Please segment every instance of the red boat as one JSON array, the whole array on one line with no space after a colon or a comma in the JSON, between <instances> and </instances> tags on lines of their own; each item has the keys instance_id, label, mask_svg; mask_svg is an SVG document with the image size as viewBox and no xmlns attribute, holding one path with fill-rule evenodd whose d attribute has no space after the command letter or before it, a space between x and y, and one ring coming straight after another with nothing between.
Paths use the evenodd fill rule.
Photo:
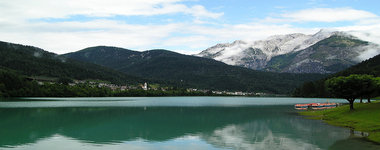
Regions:
<instances>
[{"instance_id":1,"label":"red boat","mask_svg":"<svg viewBox=\"0 0 380 150\"><path fill-rule=\"evenodd\" d=\"M337 103L310 103L308 104L295 104L295 109L300 110L305 110L310 109L317 110L324 109L328 109L337 107Z\"/></svg>"},{"instance_id":2,"label":"red boat","mask_svg":"<svg viewBox=\"0 0 380 150\"><path fill-rule=\"evenodd\" d=\"M306 110L312 105L308 104L295 104L295 109L300 110Z\"/></svg>"}]
</instances>

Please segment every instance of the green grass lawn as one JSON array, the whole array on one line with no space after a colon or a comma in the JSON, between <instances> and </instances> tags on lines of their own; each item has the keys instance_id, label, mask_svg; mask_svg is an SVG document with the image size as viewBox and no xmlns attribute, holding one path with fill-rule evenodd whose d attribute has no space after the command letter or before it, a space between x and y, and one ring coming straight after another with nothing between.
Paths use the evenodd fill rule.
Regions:
<instances>
[{"instance_id":1,"label":"green grass lawn","mask_svg":"<svg viewBox=\"0 0 380 150\"><path fill-rule=\"evenodd\" d=\"M369 133L368 139L375 142L380 143L380 101L375 101L369 104L365 103L360 104L359 102L354 104L355 111L349 111L349 105L346 105L332 109L316 111L307 111L299 112L299 114L307 116L311 119L318 119L326 121L328 124L345 127L351 128L357 131L363 131Z\"/></svg>"}]
</instances>

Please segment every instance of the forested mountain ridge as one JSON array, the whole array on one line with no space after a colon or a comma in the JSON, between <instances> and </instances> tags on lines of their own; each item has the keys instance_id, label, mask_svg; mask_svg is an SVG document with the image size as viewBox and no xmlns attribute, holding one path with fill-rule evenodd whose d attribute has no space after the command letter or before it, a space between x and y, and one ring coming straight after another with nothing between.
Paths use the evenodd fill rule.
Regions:
<instances>
[{"instance_id":1,"label":"forested mountain ridge","mask_svg":"<svg viewBox=\"0 0 380 150\"><path fill-rule=\"evenodd\" d=\"M311 81L325 77L319 74L300 74L278 73L256 71L241 67L231 66L221 62L211 59L193 56L185 55L165 50L153 50L141 52L128 50L122 48L101 46L88 48L80 51L63 55L54 54L35 47L9 43L5 42L0 42L0 67L6 70L11 70L17 74L29 76L39 76L76 79L80 80L95 79L112 82L118 84L135 84L147 82L157 82L175 87L186 88L194 88L210 90L242 91L253 92L260 92L278 94L288 94L294 88L306 81Z\"/></svg>"},{"instance_id":2,"label":"forested mountain ridge","mask_svg":"<svg viewBox=\"0 0 380 150\"><path fill-rule=\"evenodd\" d=\"M215 90L239 91L262 92L284 94L290 92L290 90L306 81L312 81L323 77L323 75L317 74L299 74L277 73L257 71L241 67L233 66L211 59L181 54L166 50L152 50L140 52L114 47L99 46L84 49L76 52L65 54L63 56L70 58L97 64L139 77L160 80L164 80L176 82L186 87Z\"/></svg>"},{"instance_id":3,"label":"forested mountain ridge","mask_svg":"<svg viewBox=\"0 0 380 150\"><path fill-rule=\"evenodd\" d=\"M305 83L294 91L293 96L304 97L332 97L332 95L328 92L327 91L325 85L325 81L331 78L341 76L348 76L352 74L365 74L372 75L376 77L380 77L380 55L376 55L375 57L371 58L360 63L356 65L350 67L344 70L334 74L332 74L327 77L323 79L312 82L307 82Z\"/></svg>"},{"instance_id":4,"label":"forested mountain ridge","mask_svg":"<svg viewBox=\"0 0 380 150\"><path fill-rule=\"evenodd\" d=\"M39 48L35 47L9 43L0 41L0 67L9 69L14 70L21 74L28 76L41 76L61 78L69 78L81 80L91 79L94 80L102 80L109 81L116 84L135 84L142 79L135 77L131 76L97 65L89 63L79 61L63 57L53 53L48 52Z\"/></svg>"},{"instance_id":5,"label":"forested mountain ridge","mask_svg":"<svg viewBox=\"0 0 380 150\"><path fill-rule=\"evenodd\" d=\"M98 46L96 47L90 47L76 52L65 54L63 56L86 62L90 62L96 64L108 67L118 69L118 67L129 65L134 63L145 57L140 52L116 47L102 46Z\"/></svg>"},{"instance_id":6,"label":"forested mountain ridge","mask_svg":"<svg viewBox=\"0 0 380 150\"><path fill-rule=\"evenodd\" d=\"M380 55L377 55L373 57L349 68L335 74L332 76L347 76L351 74L367 74L380 77Z\"/></svg>"}]
</instances>

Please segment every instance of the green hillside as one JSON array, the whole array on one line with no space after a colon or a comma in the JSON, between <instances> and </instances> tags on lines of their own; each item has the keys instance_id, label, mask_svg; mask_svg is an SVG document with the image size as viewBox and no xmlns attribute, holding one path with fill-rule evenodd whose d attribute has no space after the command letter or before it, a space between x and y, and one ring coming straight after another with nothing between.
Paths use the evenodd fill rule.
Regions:
<instances>
[{"instance_id":1,"label":"green hillside","mask_svg":"<svg viewBox=\"0 0 380 150\"><path fill-rule=\"evenodd\" d=\"M378 55L370 59L364 61L358 64L340 72L337 73L333 76L347 76L351 74L367 74L376 76L380 76L380 55Z\"/></svg>"},{"instance_id":2,"label":"green hillside","mask_svg":"<svg viewBox=\"0 0 380 150\"><path fill-rule=\"evenodd\" d=\"M324 79L312 82L307 82L298 88L294 91L293 96L306 97L333 97L330 93L329 94L325 88L325 87L324 83L327 79L340 76L348 76L351 74L366 74L375 76L379 77L380 75L380 55L378 55L374 57L360 63L342 71L331 75Z\"/></svg>"},{"instance_id":3,"label":"green hillside","mask_svg":"<svg viewBox=\"0 0 380 150\"><path fill-rule=\"evenodd\" d=\"M306 81L310 81L322 78L325 76L318 74L300 74L276 73L257 71L240 67L231 66L215 60L181 54L165 50L153 50L141 52L133 51L125 49L112 47L98 46L100 47L92 47L77 52L66 54L64 56L78 60L93 63L107 67L109 67L128 74L149 79L164 80L178 83L180 86L196 88L220 90L239 91L262 92L281 94L286 94L292 89L300 85Z\"/></svg>"},{"instance_id":4,"label":"green hillside","mask_svg":"<svg viewBox=\"0 0 380 150\"><path fill-rule=\"evenodd\" d=\"M63 57L53 53L51 53L35 47L9 43L0 41L0 67L13 70L20 74L28 76L39 76L61 78L69 78L81 80L92 79L109 81L116 84L136 83L142 79L135 77L126 75L123 73L119 72L94 64L86 63Z\"/></svg>"}]
</instances>

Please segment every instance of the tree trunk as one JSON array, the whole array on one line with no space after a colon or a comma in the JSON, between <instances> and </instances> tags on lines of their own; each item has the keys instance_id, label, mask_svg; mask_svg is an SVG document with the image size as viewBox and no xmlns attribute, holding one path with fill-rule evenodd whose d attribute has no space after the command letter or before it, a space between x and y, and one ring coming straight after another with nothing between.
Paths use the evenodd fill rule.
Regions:
<instances>
[{"instance_id":1,"label":"tree trunk","mask_svg":"<svg viewBox=\"0 0 380 150\"><path fill-rule=\"evenodd\" d=\"M348 102L349 100L350 107L350 111L354 110L354 100L356 99L349 99Z\"/></svg>"},{"instance_id":2,"label":"tree trunk","mask_svg":"<svg viewBox=\"0 0 380 150\"><path fill-rule=\"evenodd\" d=\"M371 102L370 98L367 99L368 103L372 103Z\"/></svg>"},{"instance_id":3,"label":"tree trunk","mask_svg":"<svg viewBox=\"0 0 380 150\"><path fill-rule=\"evenodd\" d=\"M360 103L363 103L363 98L361 96L360 101Z\"/></svg>"}]
</instances>

